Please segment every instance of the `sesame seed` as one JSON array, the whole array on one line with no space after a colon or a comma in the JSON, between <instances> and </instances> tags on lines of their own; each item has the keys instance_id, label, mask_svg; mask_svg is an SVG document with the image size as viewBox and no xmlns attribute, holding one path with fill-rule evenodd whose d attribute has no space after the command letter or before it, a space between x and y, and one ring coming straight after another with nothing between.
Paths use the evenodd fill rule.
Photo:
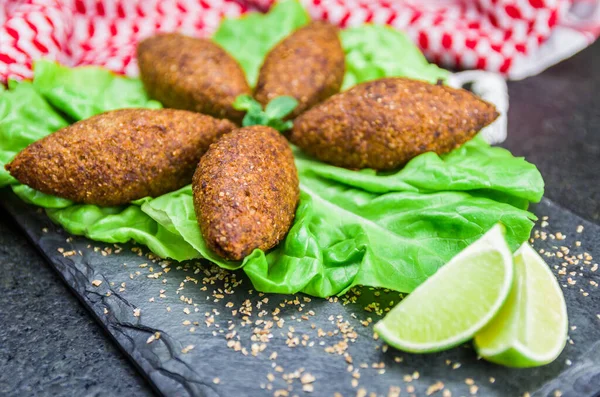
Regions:
<instances>
[{"instance_id":1,"label":"sesame seed","mask_svg":"<svg viewBox=\"0 0 600 397\"><path fill-rule=\"evenodd\" d=\"M444 388L444 384L441 382L439 381L429 386L426 391L426 395L429 396L443 389Z\"/></svg>"},{"instance_id":2,"label":"sesame seed","mask_svg":"<svg viewBox=\"0 0 600 397\"><path fill-rule=\"evenodd\" d=\"M311 383L315 381L315 377L312 374L308 373L304 373L300 379L301 383L304 384Z\"/></svg>"},{"instance_id":3,"label":"sesame seed","mask_svg":"<svg viewBox=\"0 0 600 397\"><path fill-rule=\"evenodd\" d=\"M184 354L186 354L190 351L193 350L195 346L193 345L189 345L185 347L180 351Z\"/></svg>"},{"instance_id":4,"label":"sesame seed","mask_svg":"<svg viewBox=\"0 0 600 397\"><path fill-rule=\"evenodd\" d=\"M97 287L101 285L103 281L97 279L92 281L92 285L95 287Z\"/></svg>"}]
</instances>

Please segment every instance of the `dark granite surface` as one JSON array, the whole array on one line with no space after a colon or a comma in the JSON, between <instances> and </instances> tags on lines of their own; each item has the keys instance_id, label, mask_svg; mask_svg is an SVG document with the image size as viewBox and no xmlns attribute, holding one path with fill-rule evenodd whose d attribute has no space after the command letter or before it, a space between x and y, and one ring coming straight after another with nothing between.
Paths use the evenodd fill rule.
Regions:
<instances>
[{"instance_id":1,"label":"dark granite surface","mask_svg":"<svg viewBox=\"0 0 600 397\"><path fill-rule=\"evenodd\" d=\"M60 396L143 396L151 394L149 386L97 324L55 272L30 244L20 229L4 210L0 210L0 396L31 396L35 395Z\"/></svg>"},{"instance_id":2,"label":"dark granite surface","mask_svg":"<svg viewBox=\"0 0 600 397\"><path fill-rule=\"evenodd\" d=\"M531 162L537 165L546 182L545 196L587 219L600 224L600 40L595 44L570 59L551 68L540 75L520 81L509 83L510 102L508 139L503 145L516 155L524 156Z\"/></svg>"},{"instance_id":3,"label":"dark granite surface","mask_svg":"<svg viewBox=\"0 0 600 397\"><path fill-rule=\"evenodd\" d=\"M151 393L150 388L134 370L53 272L4 212L0 212L0 360L0 395L143 395ZM510 84L511 108L509 115L509 138L505 145L518 155L524 155L539 167L547 183L546 196L589 220L600 223L600 100L597 94L600 89L600 43L596 43L592 48L534 78Z\"/></svg>"}]
</instances>

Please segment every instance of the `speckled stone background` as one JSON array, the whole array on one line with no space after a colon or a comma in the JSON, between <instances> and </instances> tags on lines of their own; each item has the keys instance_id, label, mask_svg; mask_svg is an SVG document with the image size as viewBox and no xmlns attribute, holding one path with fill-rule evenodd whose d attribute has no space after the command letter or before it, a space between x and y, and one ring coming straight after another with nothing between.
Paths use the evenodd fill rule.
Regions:
<instances>
[{"instance_id":1,"label":"speckled stone background","mask_svg":"<svg viewBox=\"0 0 600 397\"><path fill-rule=\"evenodd\" d=\"M36 252L5 211L0 211L0 395L147 395L153 392L55 273ZM510 84L509 140L504 145L538 165L546 180L546 196L590 221L600 223L600 42L568 61L536 77ZM155 309L146 310L148 297L159 295L155 288L148 291L143 287L159 280L130 281L124 268L112 275L116 281L130 281L129 298L142 308L140 319L132 315L132 303L99 299L97 294L84 292L92 286L88 283L99 276L93 269L102 267L105 260L91 253L86 257L92 265L72 274L72 285L81 285L81 295L98 308L96 315L102 318L102 306L110 307L119 319L109 328L166 394L230 395L273 395L260 388L269 371L278 376L281 387L281 375L270 368L270 347L253 360L222 346L224 336L212 337L201 324L195 334L180 325L185 316L178 307L177 317ZM566 348L565 355L544 370L509 371L480 362L471 362L473 354L467 347L425 359L404 355L404 361L397 366L392 353L383 356L388 373L379 376L376 369L362 370L360 386L384 396L395 381L407 395L402 376L419 369L420 379L412 382L420 393L436 380L444 381L454 395L467 394L464 377L474 377L480 395L517 395L527 383L529 391L539 390L538 395L550 395L558 387L568 396L593 396L600 390L598 313L600 313L598 294L585 284L593 275L577 276L579 284L566 289L572 323L579 328L571 333L574 343ZM323 355L314 366L305 369L316 377L313 395L332 395L337 389L345 395L355 395L342 357ZM547 201L536 210L540 215L550 215L551 226L572 236L577 224L585 222ZM173 339L163 338L160 344L168 350L144 351L147 338L157 326L175 330ZM587 223L583 247L600 259L599 229ZM298 368L297 362L308 358L301 349L282 354L277 361L288 373ZM373 359L375 343L359 325L360 339L369 347L352 353L357 361ZM196 347L182 359L174 359L182 347L205 336L208 344ZM446 358L463 363L456 376L443 364ZM48 239L41 245L50 251L53 244L63 244L65 236ZM317 315L326 322L331 309L325 303ZM495 373L496 383L487 382L487 373ZM296 379L293 392L301 394L301 386ZM345 320L354 321L348 309L343 314ZM45 221L35 213L30 222ZM172 273L173 281L185 274ZM591 290L585 298L579 289ZM286 346L278 346L276 350L285 352ZM361 318L365 313L361 310L355 312ZM219 376L219 385L212 381Z\"/></svg>"}]
</instances>

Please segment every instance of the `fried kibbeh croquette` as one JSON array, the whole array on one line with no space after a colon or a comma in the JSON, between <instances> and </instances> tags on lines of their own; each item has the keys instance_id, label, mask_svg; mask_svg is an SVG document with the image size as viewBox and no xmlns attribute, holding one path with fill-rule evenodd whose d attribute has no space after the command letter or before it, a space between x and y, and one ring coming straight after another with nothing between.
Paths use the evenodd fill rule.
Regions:
<instances>
[{"instance_id":1,"label":"fried kibbeh croquette","mask_svg":"<svg viewBox=\"0 0 600 397\"><path fill-rule=\"evenodd\" d=\"M167 33L149 37L138 44L137 53L140 76L146 90L151 97L163 103L164 107L195 111L219 118L226 118L238 123L242 120L244 113L233 108L233 102L238 95L244 94L251 95L251 90L242 69L235 59L217 44L207 39L194 38L175 33Z\"/></svg>"},{"instance_id":2,"label":"fried kibbeh croquette","mask_svg":"<svg viewBox=\"0 0 600 397\"><path fill-rule=\"evenodd\" d=\"M254 96L257 101L264 105L278 96L291 96L298 100L298 106L287 118L291 119L340 91L345 71L345 57L336 27L328 23L319 21L311 23L295 32L280 42L267 54L260 71Z\"/></svg>"},{"instance_id":3,"label":"fried kibbeh croquette","mask_svg":"<svg viewBox=\"0 0 600 397\"><path fill-rule=\"evenodd\" d=\"M197 164L212 142L225 133L236 127L232 122L188 111L171 109L124 109L103 113L61 129L30 145L18 154L6 168L18 181L44 193L66 198L76 202L104 206L122 205L147 196L155 197L180 188L190 183Z\"/></svg>"},{"instance_id":4,"label":"fried kibbeh croquette","mask_svg":"<svg viewBox=\"0 0 600 397\"><path fill-rule=\"evenodd\" d=\"M286 139L272 128L263 126L253 126L238 129L226 134L214 143L200 161L194 176L192 185L195 210L202 234L208 246L221 257L231 260L241 260L255 249L267 250L278 244L286 235L293 221L299 197L299 182L292 152Z\"/></svg>"},{"instance_id":5,"label":"fried kibbeh croquette","mask_svg":"<svg viewBox=\"0 0 600 397\"><path fill-rule=\"evenodd\" d=\"M290 141L309 154L322 161L338 166L353 169L372 168L378 170L394 170L420 154L431 151L441 154L448 152L471 139L483 128L495 120L499 115L494 106L468 91L406 78L384 78L360 84L349 90L334 96L298 117L289 136Z\"/></svg>"}]
</instances>

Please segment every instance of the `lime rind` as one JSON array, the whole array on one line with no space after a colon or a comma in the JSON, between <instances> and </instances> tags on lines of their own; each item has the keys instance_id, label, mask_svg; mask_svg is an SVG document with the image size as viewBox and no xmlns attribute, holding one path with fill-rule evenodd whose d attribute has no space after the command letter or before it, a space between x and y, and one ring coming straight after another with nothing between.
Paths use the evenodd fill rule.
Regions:
<instances>
[{"instance_id":1,"label":"lime rind","mask_svg":"<svg viewBox=\"0 0 600 397\"><path fill-rule=\"evenodd\" d=\"M376 324L375 329L379 336L390 345L398 349L414 353L427 353L441 351L461 344L473 338L476 333L491 321L500 310L507 298L511 289L513 280L513 268L511 251L504 238L504 227L498 224L493 227L474 243L467 247L416 289L413 294L419 289L432 288L431 285L443 281L447 274L460 270L460 263L469 257L481 253L495 251L501 254L504 276L500 290L493 304L484 315L475 323L450 338L429 343L415 342L402 339L394 329L387 326L386 318L393 314L393 310L382 320Z\"/></svg>"},{"instance_id":2,"label":"lime rind","mask_svg":"<svg viewBox=\"0 0 600 397\"><path fill-rule=\"evenodd\" d=\"M479 345L477 334L475 337L475 346L479 355L488 361L507 366L519 368L524 368L545 365L555 360L560 354L566 345L568 330L568 317L566 303L558 282L550 269L539 255L528 243L524 243L517 251L514 255L515 258L520 257L525 258L529 256L531 260L523 260L527 266L537 266L546 276L556 296L560 298L560 305L559 309L563 323L559 328L563 330L562 336L556 339L556 344L549 349L543 354L536 353L523 344L516 338L509 340L505 343L495 348L486 348ZM494 328L494 321L492 320L488 327Z\"/></svg>"}]
</instances>

